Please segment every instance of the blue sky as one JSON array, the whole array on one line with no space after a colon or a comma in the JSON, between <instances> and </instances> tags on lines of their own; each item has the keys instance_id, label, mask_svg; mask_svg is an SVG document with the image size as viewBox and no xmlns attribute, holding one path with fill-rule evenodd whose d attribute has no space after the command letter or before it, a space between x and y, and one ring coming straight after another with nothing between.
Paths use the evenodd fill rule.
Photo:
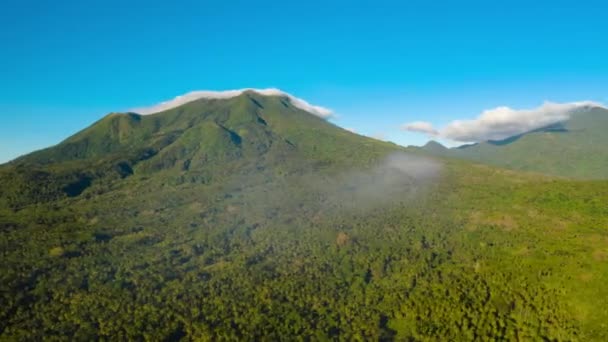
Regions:
<instances>
[{"instance_id":1,"label":"blue sky","mask_svg":"<svg viewBox=\"0 0 608 342\"><path fill-rule=\"evenodd\" d=\"M109 112L151 105L192 90L277 87L314 104L332 108L338 116L332 122L363 134L380 136L401 144L423 144L427 136L399 130L403 123L419 120L428 121L439 127L455 119L475 118L484 110L495 107L532 108L547 100L558 102L589 100L608 103L608 25L605 2L575 1L364 1L56 1L4 0L0 5L0 162L30 151L57 143Z\"/></svg>"}]
</instances>

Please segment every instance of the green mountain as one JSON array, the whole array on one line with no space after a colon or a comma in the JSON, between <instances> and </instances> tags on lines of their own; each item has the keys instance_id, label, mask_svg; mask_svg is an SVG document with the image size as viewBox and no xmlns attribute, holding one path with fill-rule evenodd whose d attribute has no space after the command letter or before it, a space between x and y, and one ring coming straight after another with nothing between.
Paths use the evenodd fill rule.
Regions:
<instances>
[{"instance_id":1,"label":"green mountain","mask_svg":"<svg viewBox=\"0 0 608 342\"><path fill-rule=\"evenodd\" d=\"M433 140L431 140L421 147L424 151L435 155L440 155L447 154L449 150L444 146L437 142Z\"/></svg>"},{"instance_id":2,"label":"green mountain","mask_svg":"<svg viewBox=\"0 0 608 342\"><path fill-rule=\"evenodd\" d=\"M429 158L425 153L353 134L294 106L288 97L246 93L229 99L202 99L153 115L113 113L61 143L0 166L0 340L283 340L287 339L318 340L607 340L608 264L608 182L568 180L505 170L449 158Z\"/></svg>"},{"instance_id":3,"label":"green mountain","mask_svg":"<svg viewBox=\"0 0 608 342\"><path fill-rule=\"evenodd\" d=\"M585 179L608 179L608 137L606 133L608 129L608 110L601 108L593 108L585 111L574 113L569 120L499 141L491 141L445 150L435 147L423 146L424 150L436 155L450 156L517 170L538 172L553 175Z\"/></svg>"},{"instance_id":4,"label":"green mountain","mask_svg":"<svg viewBox=\"0 0 608 342\"><path fill-rule=\"evenodd\" d=\"M225 100L202 99L159 114L142 116L134 113L112 113L85 129L55 146L18 158L5 167L0 174L8 185L0 191L8 205L14 208L22 204L52 200L66 196L77 196L90 187L89 192L103 193L117 181L135 174L143 176L158 175L165 181L175 184L186 182L207 183L213 178L222 179L237 171L241 173L271 167L277 172L303 172L308 167L325 164L364 163L391 149L395 149L394 145L355 135L333 125L290 104L288 98L262 96L250 91L240 96Z\"/></svg>"}]
</instances>

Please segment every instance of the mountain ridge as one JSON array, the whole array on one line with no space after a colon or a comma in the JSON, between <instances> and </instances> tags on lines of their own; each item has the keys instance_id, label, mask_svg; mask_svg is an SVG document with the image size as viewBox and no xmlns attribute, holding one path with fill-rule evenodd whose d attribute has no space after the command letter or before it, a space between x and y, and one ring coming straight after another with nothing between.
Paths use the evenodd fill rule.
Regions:
<instances>
[{"instance_id":1,"label":"mountain ridge","mask_svg":"<svg viewBox=\"0 0 608 342\"><path fill-rule=\"evenodd\" d=\"M275 88L255 89L257 88L243 88L243 89L219 91L192 91L174 98L174 99L165 101L153 106L133 109L132 111L144 115L149 115L154 114L178 107L191 102L203 99L214 100L230 99L245 94L257 94L263 96L275 96L285 98L296 107L315 115L324 118L329 118L332 114L332 110L324 107L313 105L304 100L279 89Z\"/></svg>"},{"instance_id":2,"label":"mountain ridge","mask_svg":"<svg viewBox=\"0 0 608 342\"><path fill-rule=\"evenodd\" d=\"M476 143L443 150L436 146L432 148L425 146L418 148L430 154L463 159L486 164L518 170L545 173L550 175L588 179L608 179L608 152L603 146L608 145L608 140L603 132L608 131L608 110L600 107L595 107L575 113L568 120L556 123L497 141L489 141Z\"/></svg>"}]
</instances>

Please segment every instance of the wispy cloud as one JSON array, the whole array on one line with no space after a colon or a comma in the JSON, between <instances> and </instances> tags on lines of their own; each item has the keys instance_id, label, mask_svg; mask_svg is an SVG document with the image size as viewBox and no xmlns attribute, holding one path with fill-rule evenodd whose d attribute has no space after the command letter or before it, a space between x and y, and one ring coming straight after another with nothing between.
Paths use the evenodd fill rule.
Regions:
<instances>
[{"instance_id":1,"label":"wispy cloud","mask_svg":"<svg viewBox=\"0 0 608 342\"><path fill-rule=\"evenodd\" d=\"M317 116L328 119L333 116L333 110L324 107L313 105L302 99L275 88L260 89L248 88L235 90L217 91L200 90L202 91L193 91L185 94L152 106L133 109L130 111L144 115L157 113L177 107L187 103L201 99L228 99L238 96L247 91L252 91L265 96L282 96L287 97L294 106Z\"/></svg>"},{"instance_id":2,"label":"wispy cloud","mask_svg":"<svg viewBox=\"0 0 608 342\"><path fill-rule=\"evenodd\" d=\"M569 119L572 114L584 109L592 107L605 107L601 104L590 101L582 101L582 102L560 103L547 102L536 108L519 110L504 106L483 111L477 118L470 120L454 120L441 129L435 129L429 122L413 122L402 126L403 130L427 134L435 137L448 139L461 142L476 142L503 139Z\"/></svg>"},{"instance_id":3,"label":"wispy cloud","mask_svg":"<svg viewBox=\"0 0 608 342\"><path fill-rule=\"evenodd\" d=\"M402 125L402 130L410 131L415 132L422 133L434 136L438 134L438 131L434 129L432 124L428 122L419 121L415 121L407 124Z\"/></svg>"}]
</instances>

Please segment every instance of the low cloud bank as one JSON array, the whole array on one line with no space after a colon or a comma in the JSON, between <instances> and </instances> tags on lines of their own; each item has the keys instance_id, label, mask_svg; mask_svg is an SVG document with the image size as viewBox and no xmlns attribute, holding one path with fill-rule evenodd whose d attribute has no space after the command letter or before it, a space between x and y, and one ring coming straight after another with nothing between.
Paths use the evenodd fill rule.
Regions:
<instances>
[{"instance_id":1,"label":"low cloud bank","mask_svg":"<svg viewBox=\"0 0 608 342\"><path fill-rule=\"evenodd\" d=\"M360 167L335 173L316 169L307 169L284 176L276 177L270 169L234 177L231 184L225 188L237 213L246 218L264 218L274 220L280 217L286 220L290 218L305 218L313 220L320 215L330 215L339 214L358 215L370 210L422 200L424 196L440 179L443 165L439 160L431 158L403 152L397 152L387 156L368 167Z\"/></svg>"},{"instance_id":2,"label":"low cloud bank","mask_svg":"<svg viewBox=\"0 0 608 342\"><path fill-rule=\"evenodd\" d=\"M238 96L247 91L251 91L266 96L283 96L288 98L294 106L322 118L328 119L333 115L333 111L324 107L313 105L302 99L275 88L260 89L248 88L243 89L222 91L209 91L205 90L199 91L193 91L185 94L149 107L135 108L130 111L144 115L157 113L177 107L187 103L201 99L228 99Z\"/></svg>"},{"instance_id":3,"label":"low cloud bank","mask_svg":"<svg viewBox=\"0 0 608 342\"><path fill-rule=\"evenodd\" d=\"M367 170L355 170L338 175L327 183L323 182L311 188L317 188L324 198L322 202L328 208L338 208L361 210L384 205L394 201L406 201L418 197L427 186L437 180L442 169L442 164L437 160L430 158L407 153L398 152L389 155L375 166Z\"/></svg>"},{"instance_id":4,"label":"low cloud bank","mask_svg":"<svg viewBox=\"0 0 608 342\"><path fill-rule=\"evenodd\" d=\"M434 128L431 123L418 121L403 125L402 130L426 134L433 137L442 138L462 142L478 142L492 140L500 140L563 121L568 120L573 113L593 107L605 107L599 103L588 101L561 103L546 102L537 108L519 110L504 106L484 111L474 120L456 120L439 130Z\"/></svg>"}]
</instances>

